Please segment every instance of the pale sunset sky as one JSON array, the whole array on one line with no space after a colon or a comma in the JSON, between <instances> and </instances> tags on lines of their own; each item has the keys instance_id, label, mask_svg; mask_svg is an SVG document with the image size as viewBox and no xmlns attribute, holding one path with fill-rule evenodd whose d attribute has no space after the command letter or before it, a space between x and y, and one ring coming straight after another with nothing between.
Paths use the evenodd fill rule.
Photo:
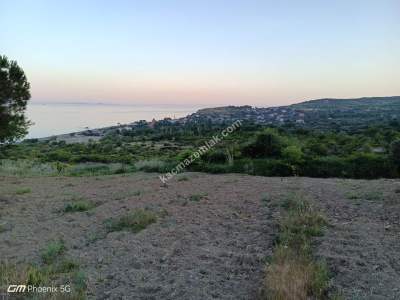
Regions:
<instances>
[{"instance_id":1,"label":"pale sunset sky","mask_svg":"<svg viewBox=\"0 0 400 300\"><path fill-rule=\"evenodd\" d=\"M234 104L264 106L283 105L309 99L328 97L352 98L350 97L400 95L400 0L277 1L229 0L167 1L163 0L121 1L85 1L1 0L0 5L0 53L18 61L25 71L32 86L32 102L95 102L122 104L164 104L213 106Z\"/></svg>"}]
</instances>

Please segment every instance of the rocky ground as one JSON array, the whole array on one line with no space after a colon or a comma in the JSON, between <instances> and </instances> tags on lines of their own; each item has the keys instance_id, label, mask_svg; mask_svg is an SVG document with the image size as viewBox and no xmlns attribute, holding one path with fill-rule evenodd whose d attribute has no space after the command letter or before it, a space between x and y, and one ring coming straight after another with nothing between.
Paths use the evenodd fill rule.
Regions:
<instances>
[{"instance_id":1,"label":"rocky ground","mask_svg":"<svg viewBox=\"0 0 400 300\"><path fill-rule=\"evenodd\" d=\"M330 179L292 178L272 178L241 175L213 175L194 173L179 175L163 187L156 174L134 173L136 174L95 177L38 177L32 178L0 177L0 258L5 261L22 264L40 263L40 251L52 240L62 238L65 242L67 255L77 261L87 277L88 297L92 299L257 299L263 280L265 261L272 253L280 211L279 205L265 204L273 199L277 203L289 192L301 193L322 210L330 224L325 233L315 244L316 254L327 262L332 272L332 289L341 292L345 299L400 299L400 182L393 180L375 180L371 181ZM137 208L143 208L157 213L157 221L138 233L127 231L107 232L105 225L108 219L123 215ZM83 212L64 212L65 205L78 198L95 204L93 208Z\"/></svg>"}]
</instances>

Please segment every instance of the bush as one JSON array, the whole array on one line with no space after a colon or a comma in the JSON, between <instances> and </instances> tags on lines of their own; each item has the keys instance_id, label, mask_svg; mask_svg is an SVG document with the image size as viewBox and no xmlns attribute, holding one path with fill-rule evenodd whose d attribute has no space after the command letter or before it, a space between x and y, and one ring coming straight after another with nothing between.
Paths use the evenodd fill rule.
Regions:
<instances>
[{"instance_id":1,"label":"bush","mask_svg":"<svg viewBox=\"0 0 400 300\"><path fill-rule=\"evenodd\" d=\"M76 155L71 158L70 161L74 163L97 162L100 163L107 163L111 162L110 158L111 157L107 155L95 154L85 154L83 155Z\"/></svg>"},{"instance_id":2,"label":"bush","mask_svg":"<svg viewBox=\"0 0 400 300\"><path fill-rule=\"evenodd\" d=\"M394 163L399 170L400 168L400 139L398 139L391 143L390 148L390 152L391 158Z\"/></svg>"},{"instance_id":3,"label":"bush","mask_svg":"<svg viewBox=\"0 0 400 300\"><path fill-rule=\"evenodd\" d=\"M253 161L253 173L254 175L265 176L293 176L294 172L294 167L286 162L280 160L264 159L258 159Z\"/></svg>"},{"instance_id":4,"label":"bush","mask_svg":"<svg viewBox=\"0 0 400 300\"><path fill-rule=\"evenodd\" d=\"M154 172L163 173L168 172L173 168L174 168L176 164L171 162L169 163L164 161L156 160L146 160L144 161L140 161L136 163L135 164L135 168L138 170L146 172Z\"/></svg>"},{"instance_id":5,"label":"bush","mask_svg":"<svg viewBox=\"0 0 400 300\"><path fill-rule=\"evenodd\" d=\"M282 157L287 161L290 163L295 164L301 163L303 156L303 154L301 148L297 146L292 145L285 148L282 153Z\"/></svg>"},{"instance_id":6,"label":"bush","mask_svg":"<svg viewBox=\"0 0 400 300\"><path fill-rule=\"evenodd\" d=\"M242 150L243 155L248 156L253 158L270 157L277 157L281 155L283 147L284 147L284 143L282 138L276 131L269 129L264 132L257 135L254 141L245 146Z\"/></svg>"},{"instance_id":7,"label":"bush","mask_svg":"<svg viewBox=\"0 0 400 300\"><path fill-rule=\"evenodd\" d=\"M54 161L67 162L71 161L72 157L72 155L68 152L64 150L60 149L60 150L53 151L46 154L45 159L47 161Z\"/></svg>"},{"instance_id":8,"label":"bush","mask_svg":"<svg viewBox=\"0 0 400 300\"><path fill-rule=\"evenodd\" d=\"M369 179L387 177L395 177L395 172L394 167L391 165L389 160L384 156L376 154L370 153L358 153L353 155L346 159L346 163L348 168L348 174L353 178L365 178Z\"/></svg>"},{"instance_id":9,"label":"bush","mask_svg":"<svg viewBox=\"0 0 400 300\"><path fill-rule=\"evenodd\" d=\"M304 176L324 178L331 177L349 177L346 165L346 161L342 158L334 156L323 157L311 158L305 159L303 163L299 167L299 175Z\"/></svg>"},{"instance_id":10,"label":"bush","mask_svg":"<svg viewBox=\"0 0 400 300\"><path fill-rule=\"evenodd\" d=\"M216 150L214 151L208 152L203 156L203 160L207 162L208 163L217 163L222 164L226 163L227 158L226 153L220 150Z\"/></svg>"}]
</instances>

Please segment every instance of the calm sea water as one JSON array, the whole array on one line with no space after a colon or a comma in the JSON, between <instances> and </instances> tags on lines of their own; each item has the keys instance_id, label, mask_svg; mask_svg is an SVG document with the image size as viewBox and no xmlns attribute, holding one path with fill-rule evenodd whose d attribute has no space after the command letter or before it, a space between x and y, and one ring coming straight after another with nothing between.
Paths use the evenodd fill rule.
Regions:
<instances>
[{"instance_id":1,"label":"calm sea water","mask_svg":"<svg viewBox=\"0 0 400 300\"><path fill-rule=\"evenodd\" d=\"M115 125L119 123L124 124L133 122L139 120L144 120L161 119L165 117L178 118L194 112L199 108L191 107L163 106L165 107L145 106L115 105L97 104L44 104L30 103L27 108L27 116L35 124L29 128L29 132L26 138L37 138L85 130L85 128L93 129Z\"/></svg>"}]
</instances>

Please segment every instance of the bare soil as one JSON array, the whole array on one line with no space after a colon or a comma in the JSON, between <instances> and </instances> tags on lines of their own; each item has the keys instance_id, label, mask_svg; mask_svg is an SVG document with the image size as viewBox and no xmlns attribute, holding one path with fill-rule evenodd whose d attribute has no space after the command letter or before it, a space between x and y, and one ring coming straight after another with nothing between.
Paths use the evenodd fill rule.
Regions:
<instances>
[{"instance_id":1,"label":"bare soil","mask_svg":"<svg viewBox=\"0 0 400 300\"><path fill-rule=\"evenodd\" d=\"M3 229L0 233L0 260L24 264L40 262L40 252L50 240L61 238L65 241L68 256L79 262L88 279L88 298L93 299L257 299L262 286L266 258L271 255L278 230L277 224L280 214L279 201L289 192L297 191L303 194L324 212L331 224L324 235L315 242L317 256L326 260L332 272L332 293L339 290L346 299L400 299L400 182L393 180L376 180L372 181L329 179L293 178L271 178L232 174L226 175L212 175L196 173L185 173L186 180L178 180L182 175L171 180L165 188L155 174L136 173L127 175L92 177L66 177L30 178L0 177L0 223ZM128 231L106 232L105 221L125 214L136 208L145 208L157 213L159 220L138 233ZM72 200L81 198L93 202L95 207L85 212L64 213L62 208ZM18 193L21 189L30 189L30 192Z\"/></svg>"}]
</instances>

